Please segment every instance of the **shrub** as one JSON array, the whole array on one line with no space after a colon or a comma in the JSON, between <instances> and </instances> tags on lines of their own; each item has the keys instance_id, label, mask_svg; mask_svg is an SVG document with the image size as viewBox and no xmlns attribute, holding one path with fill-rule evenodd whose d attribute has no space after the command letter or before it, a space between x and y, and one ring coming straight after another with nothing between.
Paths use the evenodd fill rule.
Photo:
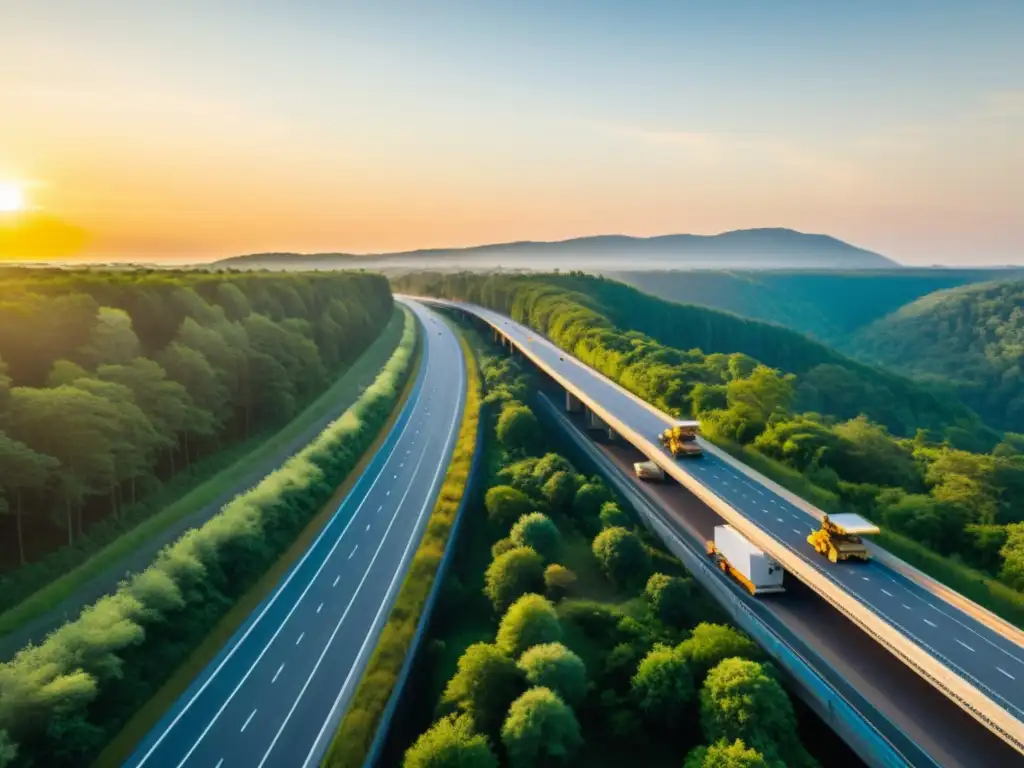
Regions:
<instances>
[{"instance_id":1,"label":"shrub","mask_svg":"<svg viewBox=\"0 0 1024 768\"><path fill-rule=\"evenodd\" d=\"M599 516L602 528L620 527L629 529L632 525L632 521L629 515L625 512L613 501L606 501L601 505Z\"/></svg>"},{"instance_id":2,"label":"shrub","mask_svg":"<svg viewBox=\"0 0 1024 768\"><path fill-rule=\"evenodd\" d=\"M511 605L501 620L497 634L496 644L499 649L511 657L517 657L534 645L557 642L562 639L562 631L554 606L547 600L538 594L528 594L521 597Z\"/></svg>"},{"instance_id":3,"label":"shrub","mask_svg":"<svg viewBox=\"0 0 1024 768\"><path fill-rule=\"evenodd\" d=\"M571 594L577 584L577 576L573 571L559 564L552 564L547 566L544 573L545 593L551 600L559 600Z\"/></svg>"},{"instance_id":4,"label":"shrub","mask_svg":"<svg viewBox=\"0 0 1024 768\"><path fill-rule=\"evenodd\" d=\"M477 643L468 647L458 661L456 673L448 683L443 693L440 704L442 711L454 709L469 716L477 727L484 733L497 733L510 704L522 691L522 676L514 661L493 644Z\"/></svg>"},{"instance_id":5,"label":"shrub","mask_svg":"<svg viewBox=\"0 0 1024 768\"><path fill-rule=\"evenodd\" d=\"M485 505L489 519L504 530L521 517L534 510L534 503L522 492L508 485L498 485L489 489L485 496Z\"/></svg>"},{"instance_id":6,"label":"shrub","mask_svg":"<svg viewBox=\"0 0 1024 768\"><path fill-rule=\"evenodd\" d=\"M761 657L760 649L751 639L732 627L702 622L694 629L689 638L678 646L679 652L690 665L698 679L702 679L707 672L725 659L737 657L755 660Z\"/></svg>"},{"instance_id":7,"label":"shrub","mask_svg":"<svg viewBox=\"0 0 1024 768\"><path fill-rule=\"evenodd\" d=\"M501 737L509 758L510 765L514 768L526 768L553 763L569 763L583 744L578 722L572 710L553 692L545 688L531 688L513 703L502 730Z\"/></svg>"},{"instance_id":8,"label":"shrub","mask_svg":"<svg viewBox=\"0 0 1024 768\"><path fill-rule=\"evenodd\" d=\"M429 730L422 734L406 752L403 765L407 768L498 768L498 761L491 749L485 736L473 732L472 722L467 716L444 718L433 725Z\"/></svg>"},{"instance_id":9,"label":"shrub","mask_svg":"<svg viewBox=\"0 0 1024 768\"><path fill-rule=\"evenodd\" d=\"M747 747L742 740L738 739L731 743L721 740L710 746L701 746L691 751L685 761L684 768L786 768L782 763L774 760L769 763L759 751Z\"/></svg>"},{"instance_id":10,"label":"shrub","mask_svg":"<svg viewBox=\"0 0 1024 768\"><path fill-rule=\"evenodd\" d=\"M540 512L533 512L519 518L511 530L510 538L518 546L532 548L547 560L553 559L557 553L561 543L561 536L557 527L550 518Z\"/></svg>"},{"instance_id":11,"label":"shrub","mask_svg":"<svg viewBox=\"0 0 1024 768\"><path fill-rule=\"evenodd\" d=\"M518 547L518 545L510 538L505 537L499 540L492 545L491 550L492 559L495 559L504 554Z\"/></svg>"},{"instance_id":12,"label":"shrub","mask_svg":"<svg viewBox=\"0 0 1024 768\"><path fill-rule=\"evenodd\" d=\"M587 482L580 487L574 496L573 507L574 514L581 520L594 519L598 518L603 504L611 500L611 496L607 488L599 482Z\"/></svg>"},{"instance_id":13,"label":"shrub","mask_svg":"<svg viewBox=\"0 0 1024 768\"><path fill-rule=\"evenodd\" d=\"M593 553L607 576L621 587L630 587L645 583L650 569L650 557L639 537L624 528L614 527L602 531L594 540L592 544Z\"/></svg>"},{"instance_id":14,"label":"shrub","mask_svg":"<svg viewBox=\"0 0 1024 768\"><path fill-rule=\"evenodd\" d=\"M584 600L574 600L562 603L559 608L559 613L562 619L573 623L590 638L601 645L614 645L619 639L618 626L625 614L618 607L594 601Z\"/></svg>"},{"instance_id":15,"label":"shrub","mask_svg":"<svg viewBox=\"0 0 1024 768\"><path fill-rule=\"evenodd\" d=\"M564 470L559 470L550 476L541 488L541 494L552 512L565 512L572 503L577 490L577 485L575 477L572 473Z\"/></svg>"},{"instance_id":16,"label":"shrub","mask_svg":"<svg viewBox=\"0 0 1024 768\"><path fill-rule=\"evenodd\" d=\"M631 682L631 693L639 708L653 721L663 726L671 726L684 715L686 708L697 698L692 673L682 656L676 650L664 645L656 645L642 660Z\"/></svg>"},{"instance_id":17,"label":"shrub","mask_svg":"<svg viewBox=\"0 0 1024 768\"><path fill-rule=\"evenodd\" d=\"M496 431L497 438L507 449L532 453L541 444L541 433L539 425L535 416L529 407L521 403L513 401L509 401L503 404L502 410L497 422Z\"/></svg>"},{"instance_id":18,"label":"shrub","mask_svg":"<svg viewBox=\"0 0 1024 768\"><path fill-rule=\"evenodd\" d=\"M526 593L540 591L543 584L544 562L540 555L530 547L517 547L495 557L486 571L484 592L489 598L497 611L503 611L515 600Z\"/></svg>"},{"instance_id":19,"label":"shrub","mask_svg":"<svg viewBox=\"0 0 1024 768\"><path fill-rule=\"evenodd\" d=\"M534 646L526 650L520 658L518 665L530 685L549 688L570 704L580 703L587 691L586 670L584 664L578 656L560 643L549 643Z\"/></svg>"},{"instance_id":20,"label":"shrub","mask_svg":"<svg viewBox=\"0 0 1024 768\"><path fill-rule=\"evenodd\" d=\"M692 580L670 576L660 573L655 573L648 579L645 590L646 597L659 620L669 626L678 627L684 625L691 612L691 606L694 595L694 589Z\"/></svg>"}]
</instances>

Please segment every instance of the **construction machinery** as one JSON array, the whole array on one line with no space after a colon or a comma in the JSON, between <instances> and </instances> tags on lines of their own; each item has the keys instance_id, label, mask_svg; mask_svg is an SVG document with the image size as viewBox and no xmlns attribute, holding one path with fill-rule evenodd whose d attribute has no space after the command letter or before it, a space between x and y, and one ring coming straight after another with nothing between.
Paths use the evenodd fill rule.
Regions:
<instances>
[{"instance_id":1,"label":"construction machinery","mask_svg":"<svg viewBox=\"0 0 1024 768\"><path fill-rule=\"evenodd\" d=\"M656 463L648 460L648 461L637 462L633 464L634 471L637 477L642 480L655 481L659 481L664 480L665 476L664 470Z\"/></svg>"},{"instance_id":2,"label":"construction machinery","mask_svg":"<svg viewBox=\"0 0 1024 768\"><path fill-rule=\"evenodd\" d=\"M780 564L748 540L729 525L721 525L714 528L714 541L707 542L707 552L716 562L720 569L730 575L753 595L758 595L784 592L783 582L784 570Z\"/></svg>"},{"instance_id":3,"label":"construction machinery","mask_svg":"<svg viewBox=\"0 0 1024 768\"><path fill-rule=\"evenodd\" d=\"M852 559L867 561L870 556L866 546L861 537L879 533L880 529L862 516L850 512L831 516L823 515L821 522L821 528L808 536L807 540L819 554L826 556L831 562L836 563Z\"/></svg>"},{"instance_id":4,"label":"construction machinery","mask_svg":"<svg viewBox=\"0 0 1024 768\"><path fill-rule=\"evenodd\" d=\"M659 435L660 443L675 457L698 457L703 454L703 450L696 439L699 433L699 421L680 421L668 428Z\"/></svg>"}]
</instances>

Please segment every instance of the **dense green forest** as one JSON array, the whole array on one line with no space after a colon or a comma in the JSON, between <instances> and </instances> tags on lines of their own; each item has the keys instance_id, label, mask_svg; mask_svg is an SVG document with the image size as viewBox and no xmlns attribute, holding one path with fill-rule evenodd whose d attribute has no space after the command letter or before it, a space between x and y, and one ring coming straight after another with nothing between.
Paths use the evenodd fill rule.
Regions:
<instances>
[{"instance_id":1,"label":"dense green forest","mask_svg":"<svg viewBox=\"0 0 1024 768\"><path fill-rule=\"evenodd\" d=\"M315 396L379 334L394 310L389 287L381 276L359 274L291 275L35 270L0 270L0 513L0 563L5 568L35 560L60 547L75 546L95 526L113 523L131 506L201 457L286 421Z\"/></svg>"},{"instance_id":2,"label":"dense green forest","mask_svg":"<svg viewBox=\"0 0 1024 768\"><path fill-rule=\"evenodd\" d=\"M331 497L363 457L392 413L414 366L418 327L408 312L401 342L375 380L345 413L329 424L318 437L253 488L233 499L215 516L162 550L149 567L122 582L114 594L105 596L37 644L25 647L10 661L0 665L0 766L66 768L90 765L103 748L148 701L204 641L233 605L240 600L310 525L336 509Z\"/></svg>"},{"instance_id":3,"label":"dense green forest","mask_svg":"<svg viewBox=\"0 0 1024 768\"><path fill-rule=\"evenodd\" d=\"M506 313L538 330L585 362L670 414L700 417L705 434L725 445L747 450L749 457L766 457L791 468L821 493L811 499L821 505L850 507L942 555L958 558L1024 591L1024 483L1024 436L1011 433L1001 437L981 425L976 415L953 398L938 396L907 381L849 361L791 331L700 308L670 305L612 281L578 275L517 276L421 273L396 280L401 289L470 300ZM650 335L622 328L646 328Z\"/></svg>"},{"instance_id":4,"label":"dense green forest","mask_svg":"<svg viewBox=\"0 0 1024 768\"><path fill-rule=\"evenodd\" d=\"M618 766L636 764L638 754L648 766L698 768L730 765L811 767L817 764L799 740L797 715L776 671L748 637L720 621L719 611L675 558L670 556L597 477L584 477L563 455L547 452L550 441L525 401L534 388L513 360L489 357L482 361L487 394L486 493L469 509L453 565L443 583L426 656L420 662L413 696L385 763L409 767L454 766L529 768L552 765Z\"/></svg>"},{"instance_id":5,"label":"dense green forest","mask_svg":"<svg viewBox=\"0 0 1024 768\"><path fill-rule=\"evenodd\" d=\"M1012 432L1024 432L1024 279L974 285L929 295L864 328L852 338L848 348L860 357L921 379L938 381L953 386L961 398L991 424Z\"/></svg>"},{"instance_id":6,"label":"dense green forest","mask_svg":"<svg viewBox=\"0 0 1024 768\"><path fill-rule=\"evenodd\" d=\"M674 302L700 305L731 312L745 317L775 323L845 349L845 340L858 329L929 293L972 283L996 279L1002 272L990 270L930 269L903 269L897 270L844 272L774 271L648 271L609 273L609 277L625 282L655 296Z\"/></svg>"}]
</instances>

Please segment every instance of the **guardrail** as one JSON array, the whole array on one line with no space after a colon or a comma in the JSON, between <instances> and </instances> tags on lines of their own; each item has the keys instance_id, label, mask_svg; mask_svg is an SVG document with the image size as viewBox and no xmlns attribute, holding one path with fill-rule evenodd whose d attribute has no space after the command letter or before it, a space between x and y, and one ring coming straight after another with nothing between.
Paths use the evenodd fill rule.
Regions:
<instances>
[{"instance_id":1,"label":"guardrail","mask_svg":"<svg viewBox=\"0 0 1024 768\"><path fill-rule=\"evenodd\" d=\"M884 647L980 722L1020 752L1024 754L1024 724L985 693L889 623L876 611L845 591L827 575L768 532L755 525L745 516L683 469L652 440L634 430L546 363L528 348L506 334L502 327L476 311L476 307L465 303L425 298L427 302L456 309L482 320L551 378L576 397L610 427L664 469L666 473L689 490L753 543L779 561L789 573L797 577ZM634 401L655 413L668 425L672 419L649 404L611 382ZM745 468L748 475L756 476L753 470Z\"/></svg>"},{"instance_id":2,"label":"guardrail","mask_svg":"<svg viewBox=\"0 0 1024 768\"><path fill-rule=\"evenodd\" d=\"M910 765L922 768L938 768L939 764L837 674L833 672L831 681L820 670L829 670L829 666L779 621L766 612L756 610L734 584L710 563L699 543L677 530L678 526L605 456L545 397L540 396L539 401L573 441L602 472L603 476L627 499L641 516L645 525L666 544L694 576L715 598L737 624L755 639L782 668L796 680L805 700L872 768L893 768ZM874 723L883 720L892 731L892 738L883 733ZM875 717L868 717L864 710L870 710Z\"/></svg>"}]
</instances>

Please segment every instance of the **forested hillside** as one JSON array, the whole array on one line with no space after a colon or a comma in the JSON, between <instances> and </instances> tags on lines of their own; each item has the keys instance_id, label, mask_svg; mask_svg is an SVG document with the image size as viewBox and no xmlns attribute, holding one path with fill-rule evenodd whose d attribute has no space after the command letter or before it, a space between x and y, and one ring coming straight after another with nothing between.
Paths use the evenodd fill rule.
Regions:
<instances>
[{"instance_id":1,"label":"forested hillside","mask_svg":"<svg viewBox=\"0 0 1024 768\"><path fill-rule=\"evenodd\" d=\"M114 517L200 457L288 419L373 340L391 317L393 305L388 283L380 276L359 274L285 275L0 270L0 513L0 562L6 566L35 559L63 545L72 545L95 524Z\"/></svg>"},{"instance_id":2,"label":"forested hillside","mask_svg":"<svg viewBox=\"0 0 1024 768\"><path fill-rule=\"evenodd\" d=\"M735 313L745 317L776 323L843 348L848 336L858 329L929 293L995 278L999 273L991 270L903 269L897 270L845 272L769 271L635 271L607 274L655 296L674 302L700 305Z\"/></svg>"},{"instance_id":3,"label":"forested hillside","mask_svg":"<svg viewBox=\"0 0 1024 768\"><path fill-rule=\"evenodd\" d=\"M970 286L929 295L866 327L853 338L850 348L859 356L916 377L937 380L954 386L961 398L981 414L989 423L1014 432L1024 432L1024 279Z\"/></svg>"},{"instance_id":4,"label":"forested hillside","mask_svg":"<svg viewBox=\"0 0 1024 768\"><path fill-rule=\"evenodd\" d=\"M769 459L788 468L790 482L825 509L852 508L944 556L953 555L1024 590L1024 466L1024 436L1008 434L1003 442L958 401L935 395L906 380L856 364L792 332L705 309L671 305L611 281L582 276L495 276L418 274L395 281L402 290L470 300L507 313L535 329L636 394L671 414L698 416L707 435L740 454L760 470ZM976 446L980 453L961 449Z\"/></svg>"}]
</instances>

